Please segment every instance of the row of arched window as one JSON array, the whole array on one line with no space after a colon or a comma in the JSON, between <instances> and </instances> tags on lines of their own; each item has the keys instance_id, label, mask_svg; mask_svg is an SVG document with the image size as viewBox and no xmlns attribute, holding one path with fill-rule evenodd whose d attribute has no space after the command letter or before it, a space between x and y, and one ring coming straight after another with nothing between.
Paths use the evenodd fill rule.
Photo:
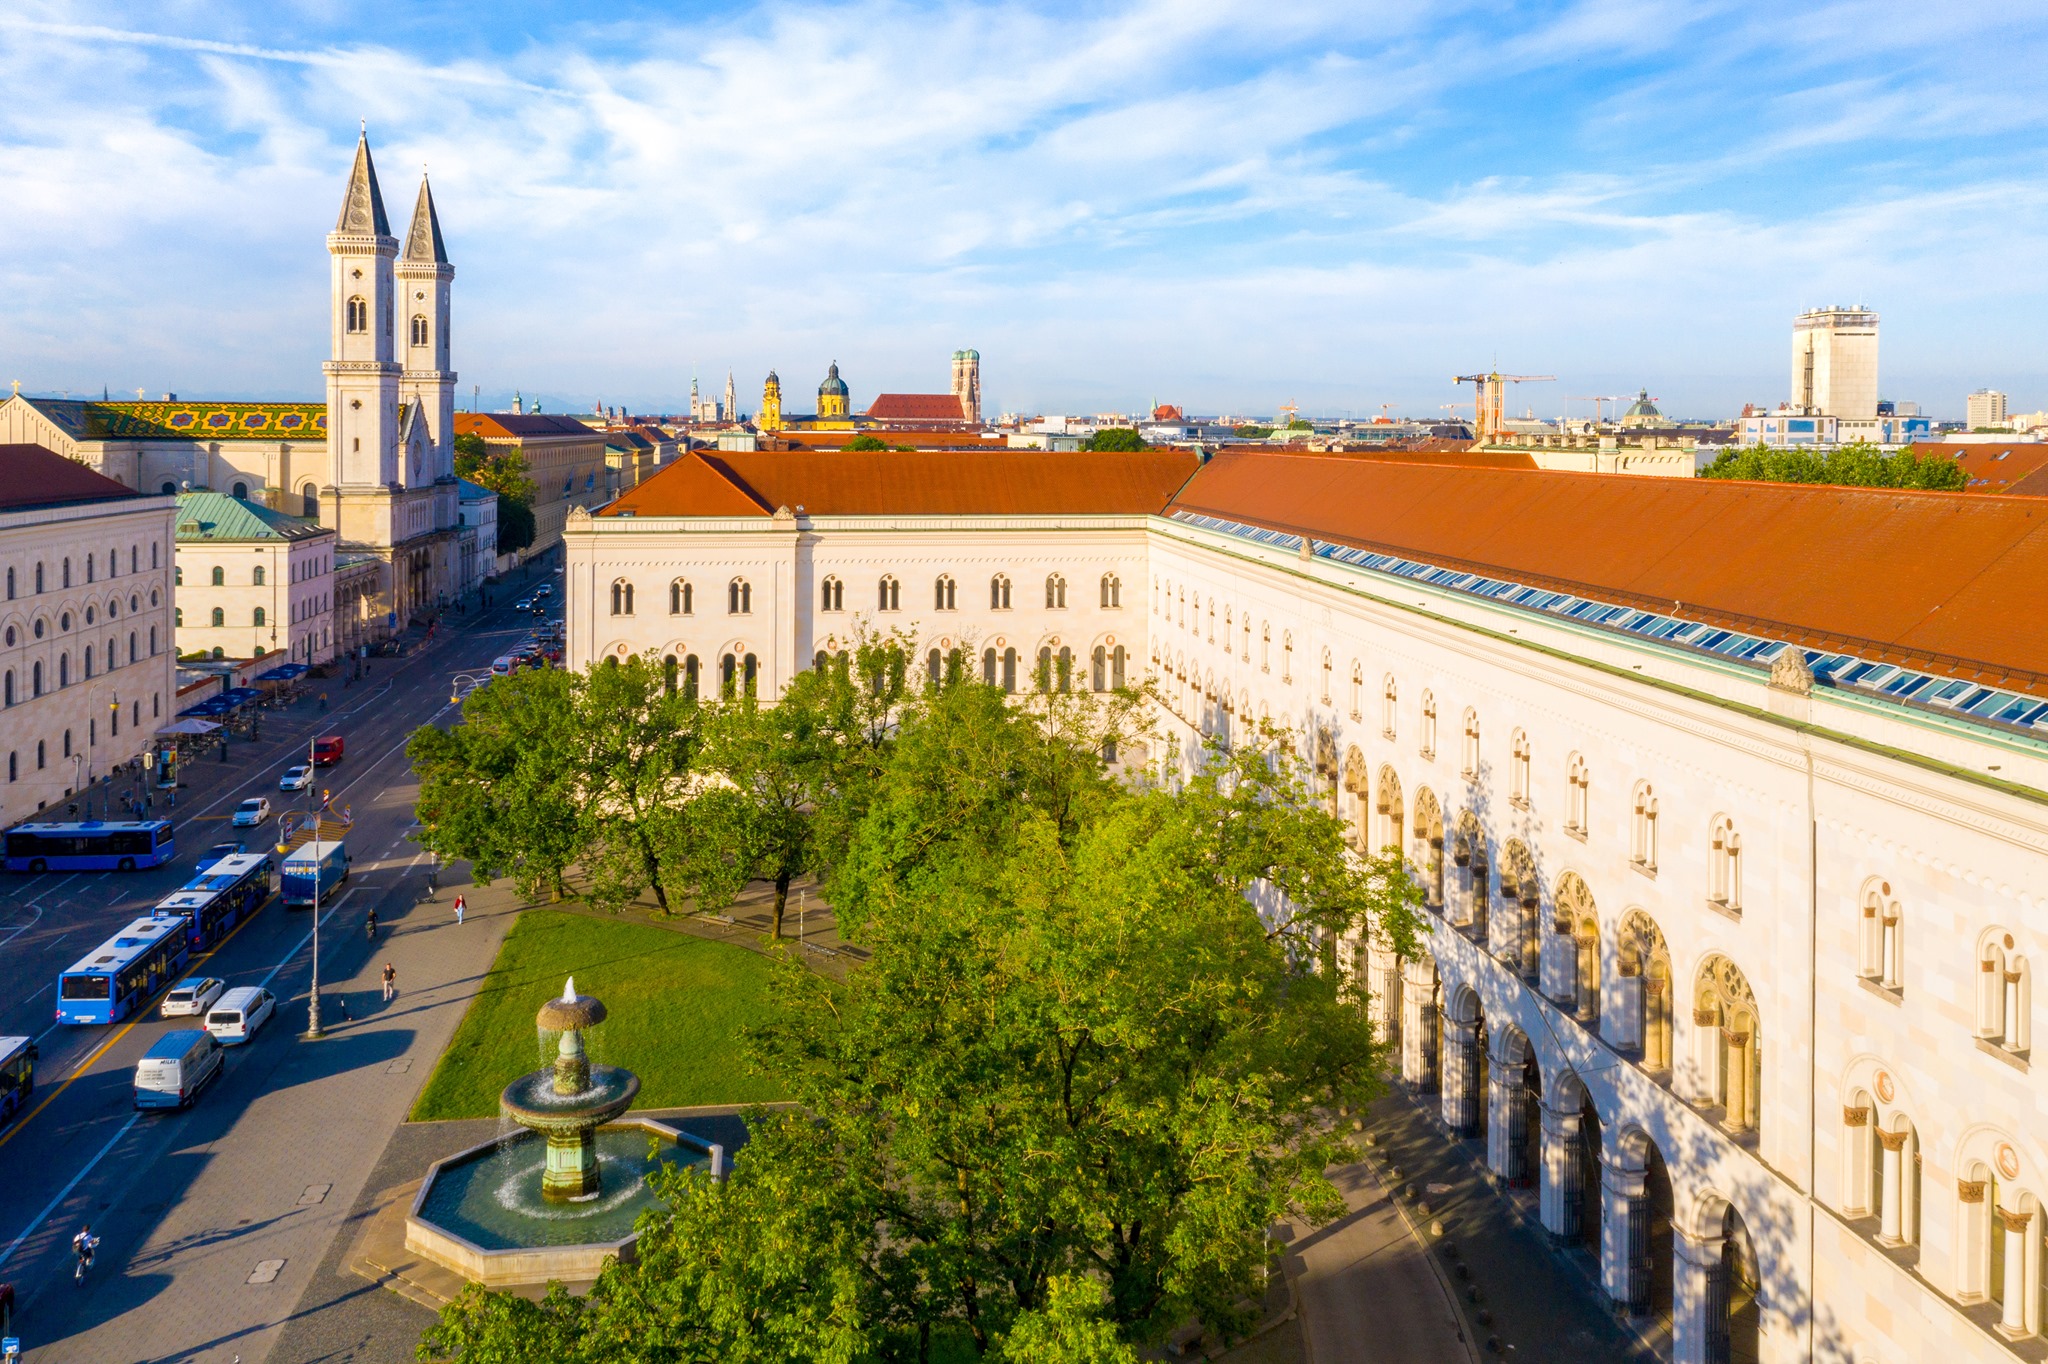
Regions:
<instances>
[{"instance_id":1,"label":"row of arched window","mask_svg":"<svg viewBox=\"0 0 2048 1364\"><path fill-rule=\"evenodd\" d=\"M41 639L48 633L49 619L46 615L38 614L29 622L26 637L18 625L12 623L0 628L0 641L9 649L28 642L28 638ZM68 633L74 626L74 617L71 611L57 612L56 622L59 633ZM109 597L105 603L105 614L109 620L118 618L123 610L119 597ZM90 626L98 623L100 608L89 602L82 612L83 624ZM138 596L129 597L128 610L132 614L140 609ZM159 604L161 597L157 589L152 589L150 596L152 606Z\"/></svg>"},{"instance_id":2,"label":"row of arched window","mask_svg":"<svg viewBox=\"0 0 2048 1364\"><path fill-rule=\"evenodd\" d=\"M878 612L895 612L902 609L902 583L894 574L885 574L877 581L874 598ZM694 586L686 579L676 578L668 586L668 614L684 617L695 613ZM846 610L845 582L835 575L828 575L819 584L819 610L829 613ZM616 617L635 615L635 587L629 579L618 578L610 586L610 614ZM752 594L750 582L737 576L728 583L727 614L751 614ZM941 574L933 583L934 610L951 611L957 608L958 582L949 574ZM1012 608L1012 584L1007 575L997 574L990 581L990 608L998 611ZM1045 602L1047 609L1064 609L1067 604L1067 582L1062 575L1054 573L1045 580ZM1099 582L1099 605L1107 610L1121 607L1121 581L1114 573L1107 573Z\"/></svg>"},{"instance_id":3,"label":"row of arched window","mask_svg":"<svg viewBox=\"0 0 2048 1364\"><path fill-rule=\"evenodd\" d=\"M17 680L17 669L9 668L0 673L0 705L9 706L43 695L48 687L44 661L37 660L21 671L21 681ZM120 641L109 639L105 641L103 655L95 645L81 646L82 678L91 678L99 671L112 671L122 665ZM56 660L55 684L58 689L70 686L74 679L71 654L67 651L59 654ZM126 663L132 664L144 658L138 633L130 631L126 640ZM147 639L148 656L154 656L160 651L156 627L150 626Z\"/></svg>"},{"instance_id":4,"label":"row of arched window","mask_svg":"<svg viewBox=\"0 0 2048 1364\"><path fill-rule=\"evenodd\" d=\"M5 595L7 600L16 600L26 586L32 596L51 590L64 590L74 586L74 563L71 557L63 557L52 574L44 562L38 561L25 570L9 565L4 571ZM121 575L117 549L108 549L104 557L104 572L100 556L95 552L81 555L82 583L94 583L102 576L111 579ZM130 545L130 573L140 572L140 545ZM151 542L150 569L160 567L160 543Z\"/></svg>"}]
</instances>

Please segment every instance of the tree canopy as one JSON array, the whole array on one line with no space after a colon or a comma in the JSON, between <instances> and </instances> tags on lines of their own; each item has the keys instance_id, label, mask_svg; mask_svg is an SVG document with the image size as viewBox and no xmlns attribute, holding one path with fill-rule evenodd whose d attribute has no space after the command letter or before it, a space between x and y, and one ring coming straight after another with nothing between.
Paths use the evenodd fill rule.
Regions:
<instances>
[{"instance_id":1,"label":"tree canopy","mask_svg":"<svg viewBox=\"0 0 2048 1364\"><path fill-rule=\"evenodd\" d=\"M1861 441L1829 450L1758 446L1725 451L1701 472L1702 478L1934 490L1961 490L1969 484L1966 470L1952 459L1933 452L1923 456L1910 448L1887 454L1871 444Z\"/></svg>"},{"instance_id":2,"label":"tree canopy","mask_svg":"<svg viewBox=\"0 0 2048 1364\"><path fill-rule=\"evenodd\" d=\"M454 440L454 473L498 494L496 553L513 553L532 544L537 534L533 506L538 492L522 456L513 451L493 449L479 434L459 433Z\"/></svg>"},{"instance_id":3,"label":"tree canopy","mask_svg":"<svg viewBox=\"0 0 2048 1364\"><path fill-rule=\"evenodd\" d=\"M1123 452L1138 451L1150 448L1135 429L1110 427L1097 430L1083 443L1081 449L1099 452Z\"/></svg>"},{"instance_id":4,"label":"tree canopy","mask_svg":"<svg viewBox=\"0 0 2048 1364\"><path fill-rule=\"evenodd\" d=\"M1191 1317L1229 1332L1259 1295L1271 1253L1266 1228L1284 1215L1324 1221L1344 1208L1322 1171L1346 1152L1325 1117L1330 1105L1365 1103L1381 1086L1383 1054L1343 955L1370 935L1412 950L1418 896L1395 858L1358 859L1307 771L1270 730L1212 744L1196 771L1123 772L1102 757L1141 742L1142 694L1061 692L1051 680L1018 697L959 675L913 681L897 641L874 641L804 676L779 703L707 700L668 753L692 772L682 806L731 801L731 815L680 816L758 875L799 864L821 875L844 937L868 955L843 983L822 978L786 952L777 957L778 1021L748 1035L748 1057L797 1097L795 1108L750 1115L751 1138L722 1185L693 1172L664 1176L634 1264L610 1266L589 1296L528 1303L471 1289L424 1339L421 1354L479 1364L542 1358L574 1364L686 1361L925 1361L944 1357L1121 1362Z\"/></svg>"}]
</instances>

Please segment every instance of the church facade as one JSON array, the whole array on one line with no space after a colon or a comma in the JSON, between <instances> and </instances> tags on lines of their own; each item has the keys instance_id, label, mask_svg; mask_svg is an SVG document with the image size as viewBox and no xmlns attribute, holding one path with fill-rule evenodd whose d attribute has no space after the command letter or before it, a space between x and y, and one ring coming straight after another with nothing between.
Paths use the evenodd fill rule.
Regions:
<instances>
[{"instance_id":1,"label":"church facade","mask_svg":"<svg viewBox=\"0 0 2048 1364\"><path fill-rule=\"evenodd\" d=\"M330 260L330 317L324 403L200 402L92 401L13 397L0 404L0 440L40 444L134 489L157 494L210 490L315 520L337 533L343 548L372 555L382 567L373 610L384 621L401 625L460 592L459 499L453 464L454 388L450 338L453 277L429 184L423 179L404 241L392 235L366 134L358 143L340 214L326 242Z\"/></svg>"},{"instance_id":2,"label":"church facade","mask_svg":"<svg viewBox=\"0 0 2048 1364\"><path fill-rule=\"evenodd\" d=\"M2032 959L2048 946L2048 635L2027 603L2048 572L2048 533L2024 498L1912 494L1387 463L1342 456L1149 452L1123 456L1051 452L690 454L596 516L573 514L566 532L569 665L642 653L673 665L679 684L773 694L864 625L908 631L926 668L958 650L976 677L1029 688L1038 664L1070 686L1156 685L1159 761L1181 766L1264 721L1285 734L1361 847L1400 849L1427 898L1426 951L1399 961L1370 941L1340 945L1411 1091L1523 1198L1558 1244L1670 1360L1877 1363L2037 1359L2047 1350L2048 1085L2032 1074Z\"/></svg>"}]
</instances>

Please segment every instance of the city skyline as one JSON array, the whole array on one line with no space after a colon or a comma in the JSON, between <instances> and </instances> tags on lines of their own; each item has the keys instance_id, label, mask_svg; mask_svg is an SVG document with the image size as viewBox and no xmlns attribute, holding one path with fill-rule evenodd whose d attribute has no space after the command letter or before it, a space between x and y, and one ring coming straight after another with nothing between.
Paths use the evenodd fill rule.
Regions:
<instances>
[{"instance_id":1,"label":"city skyline","mask_svg":"<svg viewBox=\"0 0 2048 1364\"><path fill-rule=\"evenodd\" d=\"M798 409L834 358L857 393L938 389L948 353L972 345L987 357L987 411L1129 410L1158 399L1201 411L1441 414L1463 398L1448 376L1494 366L1561 377L1510 395L1513 410L1591 415L1580 394L1649 391L1676 417L1720 416L1785 399L1785 328L1803 307L1864 302L1885 316L1881 395L1956 419L1972 389L2004 389L2018 411L2048 405L2027 320L2042 304L2041 101L2025 97L2048 26L1981 6L1840 5L1793 18L1743 5L1582 5L1465 10L1123 6L1107 12L899 5L631 7L599 26L561 5L471 6L258 9L30 6L0 21L0 66L21 96L0 118L11 296L0 343L25 391L302 398L322 348L319 240L362 118L388 176L430 169L466 301L456 340L463 395L541 394L550 409L682 410L691 378L735 372L743 411L772 367ZM1955 78L1951 55L1976 45L2002 53L1998 98ZM1845 77L1830 54L1853 36L1862 66Z\"/></svg>"}]
</instances>

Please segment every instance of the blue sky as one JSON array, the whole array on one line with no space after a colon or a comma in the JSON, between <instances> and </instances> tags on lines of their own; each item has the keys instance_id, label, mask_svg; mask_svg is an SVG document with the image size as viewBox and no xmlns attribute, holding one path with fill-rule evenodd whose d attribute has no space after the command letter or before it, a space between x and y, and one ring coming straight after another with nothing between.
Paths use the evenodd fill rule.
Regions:
<instances>
[{"instance_id":1,"label":"blue sky","mask_svg":"<svg viewBox=\"0 0 2048 1364\"><path fill-rule=\"evenodd\" d=\"M1424 4L1179 2L1128 5L650 4L480 3L292 0L71 4L13 0L0 20L1 376L36 391L316 398L326 334L325 251L360 118L368 121L387 202L400 228L427 165L456 267L455 363L491 407L519 388L556 410L604 402L673 410L695 374L713 391L733 369L746 407L773 366L798 406L835 358L862 404L878 390L943 390L953 349L978 347L989 401L1009 410L1082 412L1171 400L1198 410L1435 414L1460 398L1448 376L1487 367L1560 376L1515 395L1543 416L1646 386L1669 412L1710 417L1786 397L1790 317L1806 305L1862 302L1883 314L1882 391L1952 417L1972 387L2004 387L2018 411L2048 407L2042 336L2048 228L2048 9L2004 2L1748 4L1687 0Z\"/></svg>"}]
</instances>

